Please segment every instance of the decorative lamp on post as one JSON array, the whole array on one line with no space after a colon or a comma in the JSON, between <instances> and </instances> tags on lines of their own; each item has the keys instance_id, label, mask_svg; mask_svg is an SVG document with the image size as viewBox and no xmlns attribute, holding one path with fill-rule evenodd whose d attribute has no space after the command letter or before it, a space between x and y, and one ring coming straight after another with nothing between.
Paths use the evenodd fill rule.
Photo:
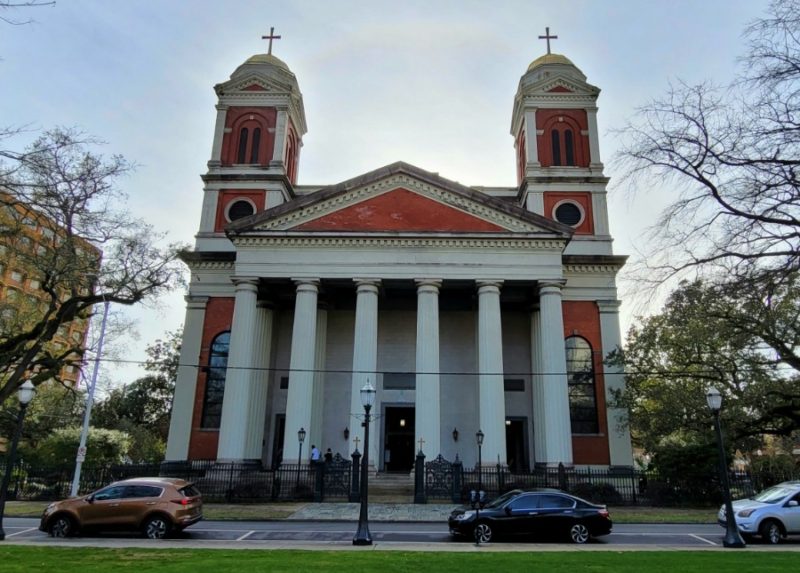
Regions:
<instances>
[{"instance_id":1,"label":"decorative lamp on post","mask_svg":"<svg viewBox=\"0 0 800 573\"><path fill-rule=\"evenodd\" d=\"M725 508L726 522L726 532L723 542L723 547L734 548L744 548L745 544L738 531L733 510L730 489L728 471L723 442L720 419L720 412L722 405L722 396L718 390L712 387L709 390L706 396L707 400L707 405L714 415L718 447L720 480L722 485Z\"/></svg>"},{"instance_id":2,"label":"decorative lamp on post","mask_svg":"<svg viewBox=\"0 0 800 573\"><path fill-rule=\"evenodd\" d=\"M459 433L457 429L457 428L454 427L454 429L452 433L452 435L454 442L457 442L459 437Z\"/></svg>"},{"instance_id":3,"label":"decorative lamp on post","mask_svg":"<svg viewBox=\"0 0 800 573\"><path fill-rule=\"evenodd\" d=\"M296 493L299 493L300 483L301 466L302 460L302 453L303 443L306 436L306 432L302 426L298 432L299 449L297 465L298 465L297 477L296 486Z\"/></svg>"},{"instance_id":4,"label":"decorative lamp on post","mask_svg":"<svg viewBox=\"0 0 800 573\"><path fill-rule=\"evenodd\" d=\"M478 448L478 460L477 464L478 474L478 491L476 492L475 501L476 516L475 539L476 545L480 545L482 533L483 535L482 527L479 521L481 504L483 495L482 488L482 446L485 436L480 428L476 434L476 440Z\"/></svg>"},{"instance_id":5,"label":"decorative lamp on post","mask_svg":"<svg viewBox=\"0 0 800 573\"><path fill-rule=\"evenodd\" d=\"M368 525L368 486L367 482L368 476L369 436L370 411L375 401L376 391L367 378L366 384L360 391L361 402L365 410L364 425L364 449L362 461L361 476L361 490L360 511L358 529L353 540L353 545L372 545L372 540Z\"/></svg>"},{"instance_id":6,"label":"decorative lamp on post","mask_svg":"<svg viewBox=\"0 0 800 573\"><path fill-rule=\"evenodd\" d=\"M20 406L15 431L10 450L7 457L5 470L0 488L0 540L5 540L5 533L3 529L3 519L7 492L10 484L10 479L14 466L17 448L22 429L24 417L27 407L35 395L35 388L32 381L28 380L21 385L18 391L18 398Z\"/></svg>"}]
</instances>

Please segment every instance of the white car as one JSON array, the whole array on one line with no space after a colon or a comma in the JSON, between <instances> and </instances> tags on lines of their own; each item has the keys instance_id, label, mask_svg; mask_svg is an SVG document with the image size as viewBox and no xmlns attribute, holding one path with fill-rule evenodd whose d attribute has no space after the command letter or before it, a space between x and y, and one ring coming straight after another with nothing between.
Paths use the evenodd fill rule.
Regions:
<instances>
[{"instance_id":1,"label":"white car","mask_svg":"<svg viewBox=\"0 0 800 573\"><path fill-rule=\"evenodd\" d=\"M791 481L778 484L763 491L751 498L737 500L732 503L737 526L745 541L752 540L755 535L760 535L765 543L776 544L788 535L793 534L800 534L800 481ZM718 522L722 527L726 527L726 510L723 504L718 514Z\"/></svg>"}]
</instances>

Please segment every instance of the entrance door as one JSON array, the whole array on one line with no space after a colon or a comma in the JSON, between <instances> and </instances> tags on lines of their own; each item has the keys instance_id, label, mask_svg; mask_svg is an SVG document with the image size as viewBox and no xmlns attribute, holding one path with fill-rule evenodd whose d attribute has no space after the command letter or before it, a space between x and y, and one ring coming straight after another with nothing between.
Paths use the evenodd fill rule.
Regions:
<instances>
[{"instance_id":1,"label":"entrance door","mask_svg":"<svg viewBox=\"0 0 800 573\"><path fill-rule=\"evenodd\" d=\"M526 432L527 418L506 418L506 458L511 472L524 472L529 470L528 449L526 445Z\"/></svg>"},{"instance_id":2,"label":"entrance door","mask_svg":"<svg viewBox=\"0 0 800 573\"><path fill-rule=\"evenodd\" d=\"M285 414L276 414L275 423L275 427L273 439L272 456L272 462L271 467L276 470L283 460L283 449L285 426Z\"/></svg>"},{"instance_id":3,"label":"entrance door","mask_svg":"<svg viewBox=\"0 0 800 573\"><path fill-rule=\"evenodd\" d=\"M389 471L409 471L413 468L414 456L415 410L413 406L386 406L385 411L384 438L384 470Z\"/></svg>"}]
</instances>

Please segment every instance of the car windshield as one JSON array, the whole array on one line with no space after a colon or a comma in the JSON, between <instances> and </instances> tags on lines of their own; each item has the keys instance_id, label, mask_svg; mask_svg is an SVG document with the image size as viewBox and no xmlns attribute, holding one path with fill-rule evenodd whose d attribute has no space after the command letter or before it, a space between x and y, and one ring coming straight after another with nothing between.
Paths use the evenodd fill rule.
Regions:
<instances>
[{"instance_id":1,"label":"car windshield","mask_svg":"<svg viewBox=\"0 0 800 573\"><path fill-rule=\"evenodd\" d=\"M794 490L784 487L775 486L762 491L752 498L753 500L764 503L773 504L778 503Z\"/></svg>"},{"instance_id":2,"label":"car windshield","mask_svg":"<svg viewBox=\"0 0 800 573\"><path fill-rule=\"evenodd\" d=\"M521 492L518 490L514 490L506 493L502 495L488 503L485 507L488 508L499 508L512 498L519 494Z\"/></svg>"}]
</instances>

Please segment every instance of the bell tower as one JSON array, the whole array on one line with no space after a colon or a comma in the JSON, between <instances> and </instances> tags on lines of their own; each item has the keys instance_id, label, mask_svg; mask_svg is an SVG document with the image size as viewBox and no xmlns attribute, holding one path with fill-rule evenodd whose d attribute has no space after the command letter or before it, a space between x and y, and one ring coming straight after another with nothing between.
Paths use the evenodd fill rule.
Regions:
<instances>
[{"instance_id":1,"label":"bell tower","mask_svg":"<svg viewBox=\"0 0 800 573\"><path fill-rule=\"evenodd\" d=\"M208 172L202 177L205 182L203 208L197 244L211 250L231 250L232 246L224 237L224 227L231 222L284 203L294 197L293 187L297 182L299 158L303 135L307 132L302 95L295 75L284 62L272 54L273 40L280 39L271 27L270 35L261 37L268 41L268 53L251 56L231 74L230 79L213 87L218 97L216 123Z\"/></svg>"},{"instance_id":2,"label":"bell tower","mask_svg":"<svg viewBox=\"0 0 800 573\"><path fill-rule=\"evenodd\" d=\"M512 114L511 134L515 140L520 204L531 211L571 226L575 229L575 238L610 241L606 200L606 185L609 181L603 174L603 165L600 158L596 102L601 89L588 83L585 75L568 57L550 52L550 40L558 37L551 36L547 27L546 35L539 38L547 40L547 53L534 60L520 79ZM568 252L581 251L582 247L577 243L568 247Z\"/></svg>"}]
</instances>

